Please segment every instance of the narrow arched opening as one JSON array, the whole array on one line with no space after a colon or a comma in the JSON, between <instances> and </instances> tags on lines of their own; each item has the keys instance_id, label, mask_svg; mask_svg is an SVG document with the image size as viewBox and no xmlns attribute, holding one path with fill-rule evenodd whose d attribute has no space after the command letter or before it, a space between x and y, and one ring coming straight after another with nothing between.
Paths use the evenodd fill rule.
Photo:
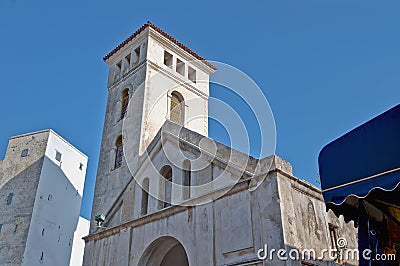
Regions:
<instances>
[{"instance_id":1,"label":"narrow arched opening","mask_svg":"<svg viewBox=\"0 0 400 266\"><path fill-rule=\"evenodd\" d=\"M171 94L170 111L170 121L171 121L182 126L184 122L184 99L182 95L178 92L177 91L173 91Z\"/></svg>"},{"instance_id":2,"label":"narrow arched opening","mask_svg":"<svg viewBox=\"0 0 400 266\"><path fill-rule=\"evenodd\" d=\"M123 144L122 135L119 135L117 139L115 144L116 150L114 166L114 169L120 168L122 166L123 156Z\"/></svg>"},{"instance_id":3,"label":"narrow arched opening","mask_svg":"<svg viewBox=\"0 0 400 266\"><path fill-rule=\"evenodd\" d=\"M129 102L129 89L127 88L125 89L124 89L122 93L121 106L121 110L120 117L121 119L125 117L127 110Z\"/></svg>"},{"instance_id":4,"label":"narrow arched opening","mask_svg":"<svg viewBox=\"0 0 400 266\"><path fill-rule=\"evenodd\" d=\"M142 191L141 208L141 213L142 215L146 215L148 212L149 193L149 178L145 178L142 183Z\"/></svg>"},{"instance_id":5,"label":"narrow arched opening","mask_svg":"<svg viewBox=\"0 0 400 266\"><path fill-rule=\"evenodd\" d=\"M189 160L184 160L183 165L183 199L185 200L190 198L191 182L191 164Z\"/></svg>"},{"instance_id":6,"label":"narrow arched opening","mask_svg":"<svg viewBox=\"0 0 400 266\"><path fill-rule=\"evenodd\" d=\"M172 170L171 166L167 165L160 170L160 175L163 177L162 182L161 189L162 189L160 197L161 202L160 205L161 208L166 208L170 206L171 206L172 198L172 183L173 179Z\"/></svg>"}]
</instances>

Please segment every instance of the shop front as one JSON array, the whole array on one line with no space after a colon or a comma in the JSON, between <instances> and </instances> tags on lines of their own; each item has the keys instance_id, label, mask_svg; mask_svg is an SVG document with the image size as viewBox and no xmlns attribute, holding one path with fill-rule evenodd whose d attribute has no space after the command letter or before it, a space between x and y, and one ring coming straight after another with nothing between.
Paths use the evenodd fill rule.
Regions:
<instances>
[{"instance_id":1,"label":"shop front","mask_svg":"<svg viewBox=\"0 0 400 266\"><path fill-rule=\"evenodd\" d=\"M346 221L354 221L358 228L359 256L359 265L400 265L400 135L400 104L356 128L325 146L320 153L318 159L322 191L326 203L327 209L331 209L337 216L343 215Z\"/></svg>"}]
</instances>

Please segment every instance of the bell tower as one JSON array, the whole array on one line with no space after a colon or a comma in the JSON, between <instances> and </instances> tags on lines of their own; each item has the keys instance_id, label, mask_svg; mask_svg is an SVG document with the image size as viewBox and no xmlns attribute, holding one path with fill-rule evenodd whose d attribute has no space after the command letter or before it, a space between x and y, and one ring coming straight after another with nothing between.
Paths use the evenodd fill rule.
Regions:
<instances>
[{"instance_id":1,"label":"bell tower","mask_svg":"<svg viewBox=\"0 0 400 266\"><path fill-rule=\"evenodd\" d=\"M132 175L127 166L124 156L124 150L133 154L134 162L130 162L129 167L137 165L139 157L143 154L166 120L179 124L204 136L208 136L208 114L209 76L216 71L216 67L156 26L148 21L139 29L103 58L109 67L108 82L108 97L96 183L92 214L92 218L108 211L113 203L128 183ZM126 137L129 137L129 147L124 146ZM91 233L95 229L92 222Z\"/></svg>"}]
</instances>

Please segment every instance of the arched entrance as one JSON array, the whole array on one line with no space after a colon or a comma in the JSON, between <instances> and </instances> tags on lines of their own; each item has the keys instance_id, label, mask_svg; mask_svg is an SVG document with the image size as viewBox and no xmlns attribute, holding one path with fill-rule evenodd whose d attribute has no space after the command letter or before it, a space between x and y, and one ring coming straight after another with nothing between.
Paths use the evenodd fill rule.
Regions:
<instances>
[{"instance_id":1,"label":"arched entrance","mask_svg":"<svg viewBox=\"0 0 400 266\"><path fill-rule=\"evenodd\" d=\"M145 266L150 265L159 266L189 266L188 258L185 250L181 243L176 239L172 237L160 237L149 245L144 252L139 262L138 266Z\"/></svg>"}]
</instances>

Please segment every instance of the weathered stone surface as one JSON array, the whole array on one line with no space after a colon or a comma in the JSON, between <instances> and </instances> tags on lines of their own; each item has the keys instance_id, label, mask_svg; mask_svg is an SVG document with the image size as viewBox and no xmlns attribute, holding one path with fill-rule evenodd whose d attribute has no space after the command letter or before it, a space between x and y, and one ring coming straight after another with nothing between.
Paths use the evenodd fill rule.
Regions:
<instances>
[{"instance_id":1,"label":"weathered stone surface","mask_svg":"<svg viewBox=\"0 0 400 266\"><path fill-rule=\"evenodd\" d=\"M338 236L346 237L350 247L357 247L354 226L325 212L321 191L312 185L293 176L291 164L275 155L258 160L215 141L207 137L208 113L207 109L208 91L208 72L201 62L191 63L192 56L150 29L143 31L105 61L110 67L108 99L93 206L91 232L85 239L86 243L84 265L158 265L173 261L187 261L189 265L265 265L257 257L257 251L267 245L269 249L300 250L314 248L318 251L332 246L329 233L329 224L336 226ZM169 121L170 114L168 109L171 93L175 88L187 99L200 99L196 104L185 100L185 115L190 118L195 114L203 118L195 122L185 121L183 128ZM189 83L185 75L176 75L174 66L164 65L163 56L165 52L189 65L195 66L198 74L203 76L207 84ZM117 170L112 167L115 157L115 141L121 133L124 137L124 153L130 153L129 164L125 161ZM133 110L123 124L120 120L122 91L128 87ZM171 199L172 206L164 208L160 201L166 198L168 185L164 178L158 179L159 173L166 167L172 171ZM185 160L190 160L190 199L185 198L184 188L173 184L183 184L187 174L185 170ZM141 56L136 65L128 64L125 57L137 50L136 46L142 49ZM267 261L267 265L301 265L302 261L279 261L275 255L271 262ZM149 180L148 203L144 211L142 203L146 195L140 185ZM101 213L107 217L102 227L96 227L93 217ZM332 261L325 257L318 265L334 265ZM143 81L146 89L140 91L139 85ZM168 254L175 250L175 258L171 259ZM120 61L127 66L120 69Z\"/></svg>"},{"instance_id":2,"label":"weathered stone surface","mask_svg":"<svg viewBox=\"0 0 400 266\"><path fill-rule=\"evenodd\" d=\"M43 158L45 151L48 138L48 132L34 135L21 138L11 138L7 150L4 160L0 162L0 224L2 225L0 231L0 265L21 265L29 229L30 220L32 215L37 188L43 163ZM21 158L22 149L29 149L29 156ZM11 193L13 194L11 204L7 205L7 199Z\"/></svg>"},{"instance_id":3,"label":"weathered stone surface","mask_svg":"<svg viewBox=\"0 0 400 266\"><path fill-rule=\"evenodd\" d=\"M150 245L162 236L169 236L179 241L185 249L190 265L228 265L246 263L254 263L248 265L256 265L260 262L257 257L257 251L266 244L271 249L301 250L314 248L318 257L319 252L334 245L330 239L329 224L337 227L337 237L345 237L349 244L349 248L357 248L356 233L352 224L347 224L330 213L325 212L325 207L320 190L312 185L291 175L291 164L276 156L267 159L272 162L272 167L267 167L266 178L255 191L248 190L252 178L243 178L227 193L211 202L194 207L175 206L165 209L158 207L156 199L152 199L153 206L146 215L140 214L141 196L136 196L132 205L132 191L138 194L141 188L133 178L108 213L121 213L120 206L126 207L125 213L134 213L130 220L117 214L110 215L104 226L108 229L100 229L86 238L85 265L95 265L99 263L113 263L116 247L127 240L121 240L121 231L130 231L131 236L129 250L124 252L129 254L129 265L140 265L141 258L149 255L147 250ZM158 169L168 163L161 149L156 148L161 143L155 138L153 164ZM193 180L206 176L213 180L224 171L213 170L210 177L210 172L192 171ZM273 265L300 265L301 261L280 261L275 258ZM224 170L232 176L238 171L227 165ZM335 264L326 256L320 264L325 265ZM145 173L148 165L143 164L138 174ZM205 197L212 199L215 191L210 191ZM163 144L169 149L173 149L172 142ZM101 260L91 261L103 256L107 257L105 261ZM215 165L222 164L215 159ZM173 168L176 174L181 170ZM100 241L108 244L98 245ZM165 124L166 127L175 125ZM161 252L157 256L163 256Z\"/></svg>"},{"instance_id":4,"label":"weathered stone surface","mask_svg":"<svg viewBox=\"0 0 400 266\"><path fill-rule=\"evenodd\" d=\"M4 160L0 161L0 265L69 265L74 235L80 211L82 193L87 162L87 157L51 130L46 130L10 138L6 154ZM55 159L57 153L61 154L59 160Z\"/></svg>"}]
</instances>

